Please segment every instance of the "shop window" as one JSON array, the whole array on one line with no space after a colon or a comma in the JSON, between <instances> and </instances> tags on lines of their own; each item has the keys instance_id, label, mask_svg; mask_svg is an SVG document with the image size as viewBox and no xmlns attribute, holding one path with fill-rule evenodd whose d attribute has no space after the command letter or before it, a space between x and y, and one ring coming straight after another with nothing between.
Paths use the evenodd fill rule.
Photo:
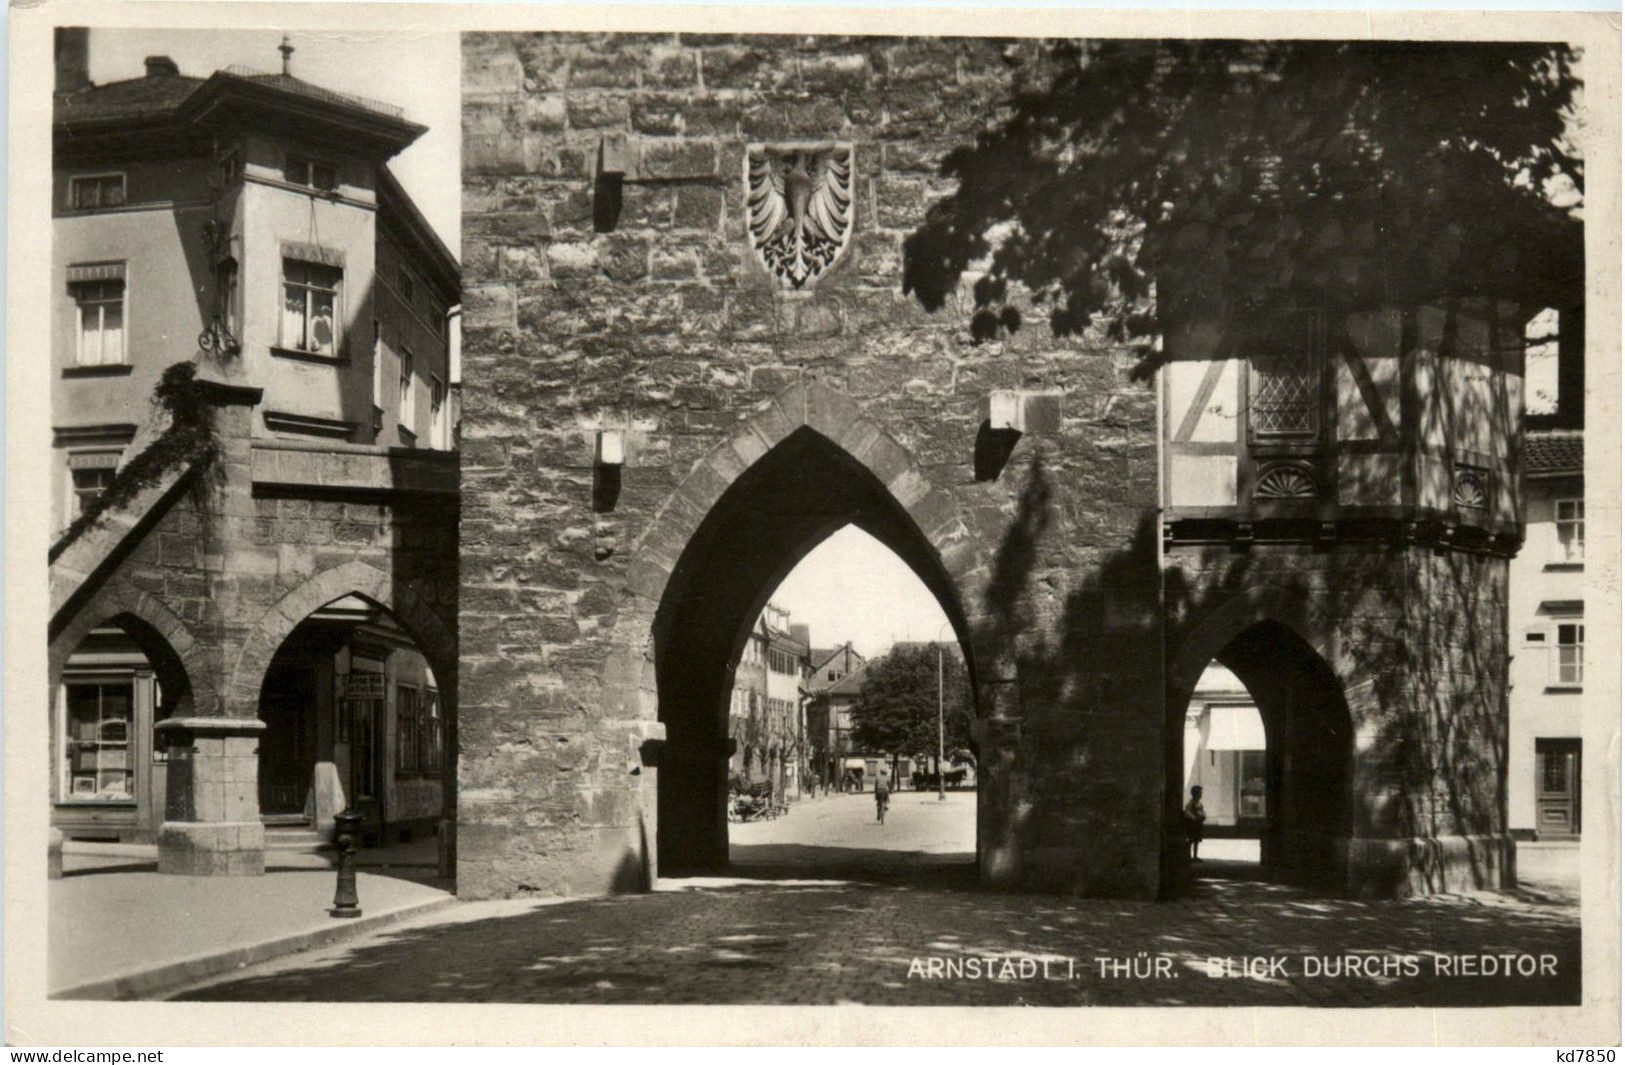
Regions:
<instances>
[{"instance_id":1,"label":"shop window","mask_svg":"<svg viewBox=\"0 0 1625 1065\"><path fill-rule=\"evenodd\" d=\"M76 303L78 323L76 361L81 366L114 365L125 363L125 282L121 279L77 282L72 285L72 294Z\"/></svg>"},{"instance_id":2,"label":"shop window","mask_svg":"<svg viewBox=\"0 0 1625 1065\"><path fill-rule=\"evenodd\" d=\"M419 720L420 706L418 688L403 685L396 687L397 772L411 773L419 770Z\"/></svg>"},{"instance_id":3,"label":"shop window","mask_svg":"<svg viewBox=\"0 0 1625 1065\"><path fill-rule=\"evenodd\" d=\"M1568 499L1555 501L1555 518L1557 546L1556 561L1563 563L1582 562L1584 557L1585 525L1584 499Z\"/></svg>"},{"instance_id":4,"label":"shop window","mask_svg":"<svg viewBox=\"0 0 1625 1065\"><path fill-rule=\"evenodd\" d=\"M286 181L292 184L304 186L323 191L332 191L338 187L337 170L332 164L319 162L305 157L290 155L287 160L284 175Z\"/></svg>"},{"instance_id":5,"label":"shop window","mask_svg":"<svg viewBox=\"0 0 1625 1065\"><path fill-rule=\"evenodd\" d=\"M1555 685L1563 687L1580 687L1583 683L1584 657L1584 625L1580 623L1559 623L1557 627Z\"/></svg>"},{"instance_id":6,"label":"shop window","mask_svg":"<svg viewBox=\"0 0 1625 1065\"><path fill-rule=\"evenodd\" d=\"M122 173L93 175L70 178L70 208L78 210L88 210L123 206L126 201L125 177Z\"/></svg>"},{"instance_id":7,"label":"shop window","mask_svg":"<svg viewBox=\"0 0 1625 1065\"><path fill-rule=\"evenodd\" d=\"M127 681L70 683L63 685L63 722L59 734L60 784L59 801L67 802L130 803L135 802L133 750L131 742L134 720L133 682Z\"/></svg>"},{"instance_id":8,"label":"shop window","mask_svg":"<svg viewBox=\"0 0 1625 1065\"><path fill-rule=\"evenodd\" d=\"M283 260L284 299L281 326L281 346L286 349L333 356L337 351L342 270L336 267L289 258Z\"/></svg>"}]
</instances>

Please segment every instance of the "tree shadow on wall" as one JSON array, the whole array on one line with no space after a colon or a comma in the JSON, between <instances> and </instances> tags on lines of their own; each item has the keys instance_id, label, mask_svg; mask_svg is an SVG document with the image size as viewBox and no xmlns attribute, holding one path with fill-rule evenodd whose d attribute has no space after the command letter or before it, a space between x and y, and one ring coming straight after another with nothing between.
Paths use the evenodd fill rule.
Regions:
<instances>
[{"instance_id":1,"label":"tree shadow on wall","mask_svg":"<svg viewBox=\"0 0 1625 1065\"><path fill-rule=\"evenodd\" d=\"M1274 542L1195 544L1171 548L1163 568L1158 566L1161 517L1148 509L1113 550L1106 529L1062 513L1044 457L1035 453L1022 473L1014 514L996 553L974 641L983 654L1007 652L1021 677L1020 707L994 683L981 711L1022 720L1020 794L992 796L1001 841L1021 851L1088 848L1090 835L1124 841L1103 862L1095 851L1087 884L1078 873L1024 870L1022 885L1101 893L1143 886L1148 856L1137 849L1124 818L1137 809L1161 824L1160 887L1164 897L1190 890L1191 880L1181 817L1184 718L1195 676L1160 691L1146 681L1194 649L1223 609L1246 597L1265 604L1263 616L1337 649L1329 668L1348 707L1347 733L1359 741L1334 835L1386 839L1502 834L1506 767L1504 565L1486 555L1398 541L1391 527L1365 530L1370 539L1317 540L1314 521L1277 523ZM1056 595L1069 557L1061 540L1071 540L1075 555L1099 561L1065 597ZM1416 873L1432 891L1445 887L1440 870L1424 861ZM1375 894L1404 889L1395 881L1361 886ZM1204 653L1204 661L1221 658L1233 634ZM1494 886L1494 869L1479 869L1481 886ZM1133 757L1154 746L1156 759Z\"/></svg>"}]
</instances>

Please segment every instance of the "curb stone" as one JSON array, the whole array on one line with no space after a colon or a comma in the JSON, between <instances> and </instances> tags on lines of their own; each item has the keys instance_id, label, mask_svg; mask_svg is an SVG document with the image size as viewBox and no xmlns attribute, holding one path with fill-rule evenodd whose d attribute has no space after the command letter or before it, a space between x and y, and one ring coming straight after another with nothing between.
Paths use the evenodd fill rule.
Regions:
<instances>
[{"instance_id":1,"label":"curb stone","mask_svg":"<svg viewBox=\"0 0 1625 1065\"><path fill-rule=\"evenodd\" d=\"M459 900L448 896L412 904L387 912L334 923L316 930L294 934L199 956L48 992L48 999L107 1000L151 999L241 968L287 955L336 944L402 921L451 907Z\"/></svg>"}]
</instances>

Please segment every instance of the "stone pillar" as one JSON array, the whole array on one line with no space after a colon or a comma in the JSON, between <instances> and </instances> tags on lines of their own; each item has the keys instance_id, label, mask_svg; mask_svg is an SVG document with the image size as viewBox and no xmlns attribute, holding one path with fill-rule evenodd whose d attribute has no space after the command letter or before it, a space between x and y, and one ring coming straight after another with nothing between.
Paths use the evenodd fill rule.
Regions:
<instances>
[{"instance_id":1,"label":"stone pillar","mask_svg":"<svg viewBox=\"0 0 1625 1065\"><path fill-rule=\"evenodd\" d=\"M336 764L330 760L317 762L314 768L312 782L312 811L314 830L331 841L335 824L335 816L346 808L346 799L342 782Z\"/></svg>"},{"instance_id":2,"label":"stone pillar","mask_svg":"<svg viewBox=\"0 0 1625 1065\"><path fill-rule=\"evenodd\" d=\"M158 837L159 873L181 875L263 875L265 868L265 843L257 796L258 735L266 726L257 719L215 717L169 718L155 727L165 731L169 756L165 818Z\"/></svg>"},{"instance_id":3,"label":"stone pillar","mask_svg":"<svg viewBox=\"0 0 1625 1065\"><path fill-rule=\"evenodd\" d=\"M989 718L974 722L973 729L980 758L978 768L978 853L982 884L989 887L1012 888L1020 885L1023 869L1020 837L1019 803L1023 788L1019 772L1021 737L1021 721L1007 718ZM942 773L945 766L937 765L937 772Z\"/></svg>"},{"instance_id":4,"label":"stone pillar","mask_svg":"<svg viewBox=\"0 0 1625 1065\"><path fill-rule=\"evenodd\" d=\"M669 802L657 827L661 868L685 871L722 870L728 862L727 824L725 812L728 762L732 751L727 741L712 737L668 738L659 751L658 790L682 797L682 801Z\"/></svg>"}]
</instances>

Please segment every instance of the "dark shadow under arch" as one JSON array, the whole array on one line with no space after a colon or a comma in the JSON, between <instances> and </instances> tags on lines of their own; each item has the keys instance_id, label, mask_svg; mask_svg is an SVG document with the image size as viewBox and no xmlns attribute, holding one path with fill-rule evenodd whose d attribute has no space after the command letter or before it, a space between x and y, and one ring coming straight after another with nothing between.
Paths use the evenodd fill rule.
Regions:
<instances>
[{"instance_id":1,"label":"dark shadow under arch","mask_svg":"<svg viewBox=\"0 0 1625 1065\"><path fill-rule=\"evenodd\" d=\"M781 580L817 545L847 523L859 527L898 555L931 591L952 623L974 677L966 620L955 587L937 552L905 508L867 467L819 432L804 425L789 434L736 478L706 514L673 568L653 621L652 632L660 720L666 725L667 738L660 762L658 847L662 872L719 869L727 864L726 792L727 708L731 680L751 624Z\"/></svg>"},{"instance_id":2,"label":"dark shadow under arch","mask_svg":"<svg viewBox=\"0 0 1625 1065\"><path fill-rule=\"evenodd\" d=\"M1229 639L1211 658L1231 671L1250 692L1262 720L1266 738L1266 820L1259 853L1265 873L1275 879L1320 889L1341 890L1346 876L1347 846L1353 832L1353 725L1343 686L1326 660L1290 626L1268 618L1248 625ZM1166 826L1165 894L1175 893L1190 882L1191 871L1183 841L1183 735L1185 711L1195 689L1193 680L1170 689L1167 724Z\"/></svg>"}]
</instances>

